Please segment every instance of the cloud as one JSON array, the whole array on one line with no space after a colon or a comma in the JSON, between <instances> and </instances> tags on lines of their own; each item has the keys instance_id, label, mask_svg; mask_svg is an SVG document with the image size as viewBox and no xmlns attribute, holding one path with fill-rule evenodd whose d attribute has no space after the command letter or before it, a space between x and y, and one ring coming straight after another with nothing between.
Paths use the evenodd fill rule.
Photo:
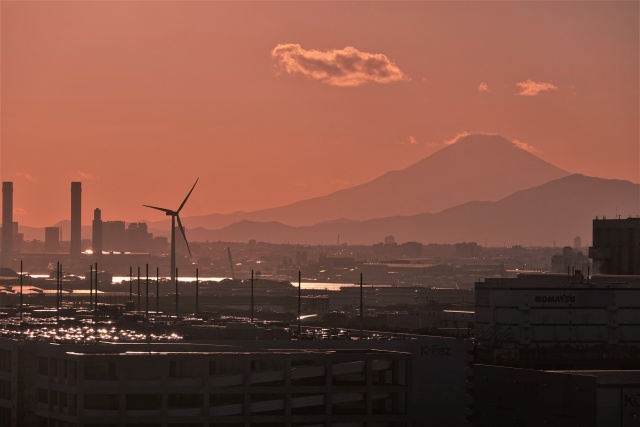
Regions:
<instances>
[{"instance_id":1,"label":"cloud","mask_svg":"<svg viewBox=\"0 0 640 427\"><path fill-rule=\"evenodd\" d=\"M334 86L345 87L355 87L370 83L387 84L397 82L410 81L409 77L403 73L400 69L383 54L377 54L362 52L353 47L348 46L344 48L325 51L303 49L299 44L278 44L273 50L271 54L282 70L289 74L300 74L312 79Z\"/></svg>"},{"instance_id":2,"label":"cloud","mask_svg":"<svg viewBox=\"0 0 640 427\"><path fill-rule=\"evenodd\" d=\"M91 175L83 171L77 169L76 174L79 180L94 180L99 179L99 177Z\"/></svg>"},{"instance_id":3,"label":"cloud","mask_svg":"<svg viewBox=\"0 0 640 427\"><path fill-rule=\"evenodd\" d=\"M516 139L515 138L512 142L515 146L533 154L537 154L541 153L541 151L530 145L526 143L520 141Z\"/></svg>"},{"instance_id":4,"label":"cloud","mask_svg":"<svg viewBox=\"0 0 640 427\"><path fill-rule=\"evenodd\" d=\"M488 84L486 82L482 82L478 85L477 89L479 93L488 93L490 92Z\"/></svg>"},{"instance_id":5,"label":"cloud","mask_svg":"<svg viewBox=\"0 0 640 427\"><path fill-rule=\"evenodd\" d=\"M465 131L459 133L455 136L452 138L448 140L445 140L444 143L446 145L450 145L455 144L458 140L462 138L470 135L470 133L469 133Z\"/></svg>"},{"instance_id":6,"label":"cloud","mask_svg":"<svg viewBox=\"0 0 640 427\"><path fill-rule=\"evenodd\" d=\"M542 151L538 149L529 144L523 142L517 139L511 140L510 142L515 146L528 152L534 154L538 154ZM463 131L452 138L444 141L444 144L448 146L456 143L461 139L470 135L470 133ZM484 133L481 135L494 136L501 136L496 133Z\"/></svg>"},{"instance_id":7,"label":"cloud","mask_svg":"<svg viewBox=\"0 0 640 427\"><path fill-rule=\"evenodd\" d=\"M543 92L554 90L558 90L558 87L551 83L545 82L536 82L530 79L525 82L516 83L516 86L520 88L521 91L517 95L524 96L536 96Z\"/></svg>"},{"instance_id":8,"label":"cloud","mask_svg":"<svg viewBox=\"0 0 640 427\"><path fill-rule=\"evenodd\" d=\"M18 179L22 179L29 182L33 183L37 182L37 177L32 175L28 173L16 173L15 176Z\"/></svg>"},{"instance_id":9,"label":"cloud","mask_svg":"<svg viewBox=\"0 0 640 427\"><path fill-rule=\"evenodd\" d=\"M22 217L29 216L29 212L25 209L21 207L15 207L14 206L13 211L14 216L18 217Z\"/></svg>"}]
</instances>

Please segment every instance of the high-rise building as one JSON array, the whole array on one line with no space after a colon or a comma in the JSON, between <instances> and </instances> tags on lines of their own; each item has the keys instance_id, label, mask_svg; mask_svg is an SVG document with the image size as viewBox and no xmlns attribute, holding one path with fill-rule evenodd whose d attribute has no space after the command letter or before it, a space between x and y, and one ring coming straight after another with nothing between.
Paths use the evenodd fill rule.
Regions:
<instances>
[{"instance_id":1,"label":"high-rise building","mask_svg":"<svg viewBox=\"0 0 640 427\"><path fill-rule=\"evenodd\" d=\"M126 242L125 221L102 221L102 244L104 251L115 252L124 252L126 248Z\"/></svg>"},{"instance_id":2,"label":"high-rise building","mask_svg":"<svg viewBox=\"0 0 640 427\"><path fill-rule=\"evenodd\" d=\"M593 245L589 249L589 256L593 261L595 273L602 274L625 275L640 275L640 217L623 219L594 219L593 224Z\"/></svg>"},{"instance_id":3,"label":"high-rise building","mask_svg":"<svg viewBox=\"0 0 640 427\"><path fill-rule=\"evenodd\" d=\"M126 234L127 232L128 251L140 253L145 252L149 252L153 236L152 234L148 233L147 224L142 222L140 223L130 223L127 228Z\"/></svg>"},{"instance_id":4,"label":"high-rise building","mask_svg":"<svg viewBox=\"0 0 640 427\"><path fill-rule=\"evenodd\" d=\"M81 204L82 182L71 182L71 228L70 251L71 257L79 257L81 250Z\"/></svg>"},{"instance_id":5,"label":"high-rise building","mask_svg":"<svg viewBox=\"0 0 640 427\"><path fill-rule=\"evenodd\" d=\"M580 250L582 247L582 241L580 236L576 236L574 239L574 249L576 250Z\"/></svg>"},{"instance_id":6,"label":"high-rise building","mask_svg":"<svg viewBox=\"0 0 640 427\"><path fill-rule=\"evenodd\" d=\"M94 255L101 255L103 248L103 232L101 215L101 211L98 207L94 211L94 217L92 225L92 248Z\"/></svg>"},{"instance_id":7,"label":"high-rise building","mask_svg":"<svg viewBox=\"0 0 640 427\"><path fill-rule=\"evenodd\" d=\"M45 253L55 253L60 251L60 243L61 239L60 236L61 232L60 227L45 227Z\"/></svg>"},{"instance_id":8,"label":"high-rise building","mask_svg":"<svg viewBox=\"0 0 640 427\"><path fill-rule=\"evenodd\" d=\"M2 251L0 263L0 267L8 267L12 257L13 249L13 182L3 182L2 193L3 191L2 219L3 233L2 231L1 249Z\"/></svg>"}]
</instances>

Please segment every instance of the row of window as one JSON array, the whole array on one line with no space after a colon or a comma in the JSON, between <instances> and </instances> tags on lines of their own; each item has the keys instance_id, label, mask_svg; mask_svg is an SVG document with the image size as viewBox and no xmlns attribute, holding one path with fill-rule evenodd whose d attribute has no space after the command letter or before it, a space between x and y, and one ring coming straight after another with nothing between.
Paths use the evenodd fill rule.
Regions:
<instances>
[{"instance_id":1,"label":"row of window","mask_svg":"<svg viewBox=\"0 0 640 427\"><path fill-rule=\"evenodd\" d=\"M77 380L77 375L78 363L73 360L61 359L59 360L55 358L39 357L38 360L38 373L41 375L48 375L62 379Z\"/></svg>"},{"instance_id":2,"label":"row of window","mask_svg":"<svg viewBox=\"0 0 640 427\"><path fill-rule=\"evenodd\" d=\"M12 370L12 351L10 350L9 350L4 349L0 350L0 371L3 372L11 372Z\"/></svg>"},{"instance_id":3,"label":"row of window","mask_svg":"<svg viewBox=\"0 0 640 427\"><path fill-rule=\"evenodd\" d=\"M284 402L286 393L252 393L248 395L249 402L245 402L245 395L240 393L220 393L205 395L193 394L167 394L167 409L202 409L207 398L210 407L216 407L234 405L242 406L247 403L270 402L268 401ZM332 401L337 402L332 404L335 413L366 413L366 393L336 393L330 395ZM124 398L124 409L128 411L140 410L145 411L161 410L163 406L163 396L159 394L126 394ZM292 409L294 413L321 414L325 412L324 408L327 398L325 394L305 393L307 394L291 393L292 402L303 402L301 407ZM74 394L43 389L38 389L38 403L65 408L73 412L77 405L77 396ZM88 410L120 410L121 396L116 394L86 394L84 398L83 409ZM372 395L373 409L375 413L397 413L404 401L404 393L390 393L382 395L376 393ZM281 405L276 414L284 414L284 409Z\"/></svg>"},{"instance_id":4,"label":"row of window","mask_svg":"<svg viewBox=\"0 0 640 427\"><path fill-rule=\"evenodd\" d=\"M123 374L127 380L138 381L160 380L167 371L170 378L202 378L204 374L199 364L188 360L170 360L167 365L167 360L158 359L145 361L143 367L136 364L124 365L117 365L115 360L87 360L83 362L82 369L85 380L118 380ZM208 372L209 376L226 375L236 375L244 373L246 367L252 372L265 372L282 371L286 368L283 360L252 360L247 363L243 360L222 360L208 361ZM77 380L78 362L73 360L39 357L38 366L38 372L42 375L49 375L55 378L67 380ZM372 371L371 381L373 385L404 384L405 382L397 360L391 363L397 369L384 369ZM364 368L364 362L353 362L363 364L359 371L346 374L333 374L332 383L336 385L367 385L367 372ZM304 378L292 379L292 385L297 386L321 386L326 384L327 378L322 374ZM300 360L291 362L291 369L319 366L316 361ZM261 385L284 386L284 379Z\"/></svg>"},{"instance_id":5,"label":"row of window","mask_svg":"<svg viewBox=\"0 0 640 427\"><path fill-rule=\"evenodd\" d=\"M161 423L147 423L143 422L137 423L133 422L124 424L110 423L95 423L83 424L84 427L201 427L205 426L212 427L244 427L246 421L242 420L234 423L225 422L205 423L169 423L165 424ZM378 422L374 423L356 422L350 422L349 427L404 427L410 424L407 422ZM75 423L49 419L42 417L38 417L38 427L78 427L79 425ZM325 423L293 422L291 427L308 427L311 425L314 427L325 427ZM282 423L266 422L256 422L252 421L251 425L259 427L282 427Z\"/></svg>"},{"instance_id":6,"label":"row of window","mask_svg":"<svg viewBox=\"0 0 640 427\"><path fill-rule=\"evenodd\" d=\"M0 398L5 399L11 399L12 397L11 382L6 380L0 380Z\"/></svg>"}]
</instances>

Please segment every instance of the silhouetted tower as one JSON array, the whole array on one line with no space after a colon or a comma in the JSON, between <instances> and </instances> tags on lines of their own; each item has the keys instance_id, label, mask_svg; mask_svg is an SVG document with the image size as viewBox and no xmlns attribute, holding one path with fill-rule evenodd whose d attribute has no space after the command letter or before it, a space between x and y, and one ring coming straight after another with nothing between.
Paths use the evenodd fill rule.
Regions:
<instances>
[{"instance_id":1,"label":"silhouetted tower","mask_svg":"<svg viewBox=\"0 0 640 427\"><path fill-rule=\"evenodd\" d=\"M94 217L92 225L92 248L94 256L98 256L102 254L103 246L103 239L102 226L101 211L98 207L94 211Z\"/></svg>"},{"instance_id":2,"label":"silhouetted tower","mask_svg":"<svg viewBox=\"0 0 640 427\"><path fill-rule=\"evenodd\" d=\"M71 258L79 258L81 251L81 204L82 182L71 182L71 227L70 250Z\"/></svg>"},{"instance_id":3,"label":"silhouetted tower","mask_svg":"<svg viewBox=\"0 0 640 427\"><path fill-rule=\"evenodd\" d=\"M2 193L3 193L2 216L2 226L1 249L2 251L0 263L0 267L9 267L12 256L13 248L13 182L3 182Z\"/></svg>"}]
</instances>

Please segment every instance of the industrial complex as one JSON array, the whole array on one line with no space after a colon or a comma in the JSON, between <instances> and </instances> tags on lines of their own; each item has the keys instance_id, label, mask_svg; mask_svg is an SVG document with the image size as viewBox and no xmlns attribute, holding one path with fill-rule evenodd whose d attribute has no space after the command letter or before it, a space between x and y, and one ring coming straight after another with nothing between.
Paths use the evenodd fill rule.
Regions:
<instances>
[{"instance_id":1,"label":"industrial complex","mask_svg":"<svg viewBox=\"0 0 640 427\"><path fill-rule=\"evenodd\" d=\"M0 292L0 426L354 426L598 426L638 426L640 411L640 218L594 219L594 239L586 257L579 246L554 252L553 271L510 270L502 265L471 263L457 270L467 280L475 276L472 287L423 286L420 281L448 275L454 267L414 262L420 254L416 245L410 245L409 256L387 262L361 260L355 269L350 258L323 257L324 269L359 278L361 282L330 288L301 286L275 277L201 279L197 274L181 281L176 267L174 279L160 277L158 268L128 268L128 277L117 281L108 272L110 265L148 261L153 239L141 223L126 228L124 223L109 228L99 209L94 210L92 252L84 249L81 236L81 182L71 184L71 239L62 264L49 253L23 254L14 248L18 233L12 217L13 183L4 182ZM47 259L56 269L48 277L25 273L23 261ZM108 248L128 233L137 248L134 252L109 253ZM457 249L469 259L478 258L482 248L466 242ZM60 250L60 231L46 230L47 248ZM400 277L401 285L383 284L386 277ZM391 239L379 251L399 251ZM374 284L362 282L362 277L378 277ZM412 286L404 282L421 276ZM231 251L227 247L232 276Z\"/></svg>"}]
</instances>

